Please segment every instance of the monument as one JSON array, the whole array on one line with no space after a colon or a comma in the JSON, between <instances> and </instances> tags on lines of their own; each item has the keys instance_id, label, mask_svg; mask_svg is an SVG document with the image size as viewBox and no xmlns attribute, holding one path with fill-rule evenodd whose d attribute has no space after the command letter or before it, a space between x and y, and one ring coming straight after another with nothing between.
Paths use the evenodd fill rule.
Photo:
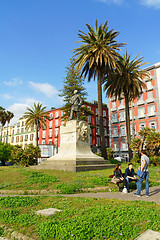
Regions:
<instances>
[{"instance_id":1,"label":"monument","mask_svg":"<svg viewBox=\"0 0 160 240\"><path fill-rule=\"evenodd\" d=\"M107 168L110 167L106 165L107 161L100 157L92 153L90 146L90 127L87 122L78 120L80 119L80 108L82 101L80 96L76 89L72 98L71 99L71 105L72 103L71 109L70 120L66 122L66 126L60 126L60 147L58 153L50 158L44 162L41 162L41 168L60 170L71 171L75 172L80 171L94 170ZM77 115L77 120L73 120L74 114Z\"/></svg>"}]
</instances>

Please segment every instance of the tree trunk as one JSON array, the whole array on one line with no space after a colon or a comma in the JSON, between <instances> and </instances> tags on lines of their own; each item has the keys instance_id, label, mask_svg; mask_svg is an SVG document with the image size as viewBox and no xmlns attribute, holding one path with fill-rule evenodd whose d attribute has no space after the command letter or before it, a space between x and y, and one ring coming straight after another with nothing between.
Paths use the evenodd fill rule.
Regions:
<instances>
[{"instance_id":1,"label":"tree trunk","mask_svg":"<svg viewBox=\"0 0 160 240\"><path fill-rule=\"evenodd\" d=\"M131 138L130 125L130 121L129 106L129 102L128 95L126 92L125 97L125 103L126 117L126 127L127 137L128 151L129 157L129 161L131 161L132 156L132 152L130 148L131 142Z\"/></svg>"},{"instance_id":2,"label":"tree trunk","mask_svg":"<svg viewBox=\"0 0 160 240\"><path fill-rule=\"evenodd\" d=\"M106 147L104 133L103 119L102 104L102 93L101 78L100 74L99 72L101 71L97 71L97 78L98 94L98 115L100 130L101 147L101 154L104 159L107 159L107 156Z\"/></svg>"},{"instance_id":3,"label":"tree trunk","mask_svg":"<svg viewBox=\"0 0 160 240\"><path fill-rule=\"evenodd\" d=\"M36 141L36 146L38 146L38 124L36 124L35 127L35 132L36 136L35 143Z\"/></svg>"}]
</instances>

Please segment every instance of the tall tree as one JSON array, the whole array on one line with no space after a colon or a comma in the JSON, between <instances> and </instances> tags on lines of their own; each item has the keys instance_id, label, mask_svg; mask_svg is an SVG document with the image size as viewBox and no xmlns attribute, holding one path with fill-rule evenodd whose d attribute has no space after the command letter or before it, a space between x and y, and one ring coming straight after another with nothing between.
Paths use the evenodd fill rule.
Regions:
<instances>
[{"instance_id":1,"label":"tall tree","mask_svg":"<svg viewBox=\"0 0 160 240\"><path fill-rule=\"evenodd\" d=\"M15 115L11 112L7 110L6 112L6 116L7 128L7 138L6 142L8 142L8 133L9 135L8 131L8 127L11 120L14 116Z\"/></svg>"},{"instance_id":2,"label":"tall tree","mask_svg":"<svg viewBox=\"0 0 160 240\"><path fill-rule=\"evenodd\" d=\"M63 83L63 88L60 92L59 96L62 97L65 103L65 104L62 108L64 114L62 118L67 121L70 115L71 105L70 100L73 95L74 90L76 89L80 95L84 105L86 102L86 96L88 95L84 86L84 79L81 75L80 71L76 70L75 67L75 59L72 57L70 60L70 62L66 68L66 76ZM86 117L93 114L87 107L81 106L81 114L80 119L82 120L86 120Z\"/></svg>"},{"instance_id":3,"label":"tall tree","mask_svg":"<svg viewBox=\"0 0 160 240\"><path fill-rule=\"evenodd\" d=\"M110 76L105 78L106 82L104 86L104 89L109 97L115 97L115 99L120 99L124 98L125 100L126 123L127 140L129 155L129 160L131 160L132 153L130 147L131 143L130 122L129 106L129 102L140 96L142 93L143 87L146 88L146 84L143 81L144 77L149 77L149 73L145 70L141 70L141 67L147 63L143 63L143 57L139 58L138 59L139 53L132 61L131 59L131 55L128 55L127 52L123 56L119 56L117 60L117 67L114 72L110 73Z\"/></svg>"},{"instance_id":4,"label":"tall tree","mask_svg":"<svg viewBox=\"0 0 160 240\"><path fill-rule=\"evenodd\" d=\"M50 120L49 114L46 110L45 112L46 107L42 107L42 104L40 103L34 103L34 106L30 108L28 106L27 109L28 111L24 113L24 118L26 118L26 124L25 122L26 127L31 127L33 125L35 126L36 138L36 146L38 146L38 128L41 124L41 126L46 126L46 119Z\"/></svg>"},{"instance_id":5,"label":"tall tree","mask_svg":"<svg viewBox=\"0 0 160 240\"><path fill-rule=\"evenodd\" d=\"M81 46L73 50L75 54L77 67L78 70L82 70L81 74L85 77L88 76L88 81L90 81L92 77L97 79L98 95L98 115L100 127L101 147L101 154L106 160L107 156L105 142L103 123L102 104L102 83L104 76L114 69L116 66L116 60L119 55L117 51L125 44L119 43L114 39L119 35L119 31L109 30L108 27L108 21L106 21L104 25L102 23L99 27L97 19L95 22L95 31L92 26L87 24L86 25L88 29L88 33L87 34L81 31L80 30L78 35L80 39L78 42L83 44Z\"/></svg>"}]
</instances>

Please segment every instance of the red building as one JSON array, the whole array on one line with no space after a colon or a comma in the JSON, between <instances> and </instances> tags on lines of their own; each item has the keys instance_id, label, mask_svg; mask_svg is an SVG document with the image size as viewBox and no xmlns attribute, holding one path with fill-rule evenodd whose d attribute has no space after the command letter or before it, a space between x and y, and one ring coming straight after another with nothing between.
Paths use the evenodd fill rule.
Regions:
<instances>
[{"instance_id":1,"label":"red building","mask_svg":"<svg viewBox=\"0 0 160 240\"><path fill-rule=\"evenodd\" d=\"M46 125L47 125L46 129L42 128L39 129L39 144L54 145L56 149L58 143L58 148L60 145L60 126L65 123L64 122L61 117L62 115L63 117L63 112L60 107L56 109L53 109L49 111L50 115L50 121L46 120ZM87 121L90 125L91 126L90 139L90 145L99 147L100 145L100 132L99 128L98 111L98 103L94 100L93 103L89 103L85 106L89 108L93 113L93 115L88 116L88 121ZM106 144L106 147L110 146L109 145L109 137L108 118L108 108L106 104L103 104L103 112L104 132Z\"/></svg>"}]
</instances>

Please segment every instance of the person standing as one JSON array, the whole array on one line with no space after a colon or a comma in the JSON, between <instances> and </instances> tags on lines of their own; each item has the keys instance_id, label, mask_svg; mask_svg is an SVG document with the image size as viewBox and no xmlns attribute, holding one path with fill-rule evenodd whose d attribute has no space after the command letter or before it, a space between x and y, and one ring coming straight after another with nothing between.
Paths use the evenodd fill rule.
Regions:
<instances>
[{"instance_id":1,"label":"person standing","mask_svg":"<svg viewBox=\"0 0 160 240\"><path fill-rule=\"evenodd\" d=\"M141 193L142 183L145 178L146 193L146 197L149 197L149 172L148 168L149 162L149 158L146 154L144 150L142 150L141 153L141 166L139 167L139 171L140 169L142 174L139 177L138 188L137 193L135 193L133 194L139 197L142 195L140 195Z\"/></svg>"}]
</instances>

